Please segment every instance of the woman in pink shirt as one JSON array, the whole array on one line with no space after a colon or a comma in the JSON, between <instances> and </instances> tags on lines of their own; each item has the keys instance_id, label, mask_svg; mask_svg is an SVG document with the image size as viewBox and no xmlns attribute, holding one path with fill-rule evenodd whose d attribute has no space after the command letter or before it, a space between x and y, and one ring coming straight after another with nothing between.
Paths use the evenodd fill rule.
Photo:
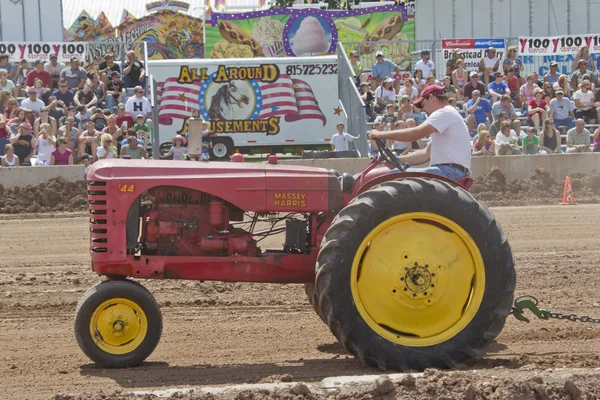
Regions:
<instances>
[{"instance_id":1,"label":"woman in pink shirt","mask_svg":"<svg viewBox=\"0 0 600 400\"><path fill-rule=\"evenodd\" d=\"M56 148L51 154L50 165L54 166L65 165L73 165L73 153L71 149L67 148L67 141L64 137L60 137L62 138L57 139L55 144Z\"/></svg>"},{"instance_id":2,"label":"woman in pink shirt","mask_svg":"<svg viewBox=\"0 0 600 400\"><path fill-rule=\"evenodd\" d=\"M520 87L520 100L523 105L522 108L522 114L527 114L528 110L527 106L530 100L535 99L534 90L539 87L535 81L535 77L531 74L526 75L526 83Z\"/></svg>"},{"instance_id":3,"label":"woman in pink shirt","mask_svg":"<svg viewBox=\"0 0 600 400\"><path fill-rule=\"evenodd\" d=\"M540 132L540 128L542 124L548 117L548 111L549 107L547 102L543 99L544 93L542 89L538 87L539 88L534 89L534 99L530 100L528 104L528 120L529 126L533 125L536 129L536 134Z\"/></svg>"}]
</instances>

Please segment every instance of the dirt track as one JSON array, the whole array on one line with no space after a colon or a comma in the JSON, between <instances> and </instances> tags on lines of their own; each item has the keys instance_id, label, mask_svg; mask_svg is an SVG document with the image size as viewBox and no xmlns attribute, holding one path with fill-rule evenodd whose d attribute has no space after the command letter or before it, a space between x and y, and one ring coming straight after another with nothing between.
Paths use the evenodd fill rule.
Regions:
<instances>
[{"instance_id":1,"label":"dirt track","mask_svg":"<svg viewBox=\"0 0 600 400\"><path fill-rule=\"evenodd\" d=\"M379 373L348 356L306 302L303 287L290 285L235 284L164 281L144 283L156 297L163 311L165 327L161 343L143 367L124 370L97 369L79 350L72 332L73 314L77 300L98 279L89 268L88 228L84 214L66 217L57 214L44 217L30 215L0 216L0 373L1 398L10 399L49 399L58 394L108 393L176 387L252 383L272 379L273 375L290 374L294 381L314 382L330 376ZM507 231L516 257L519 294L535 294L549 309L600 317L600 277L596 269L599 264L600 205L573 206L494 208L494 213ZM511 319L487 356L465 369L516 368L515 377L525 370L567 367L600 368L600 324L560 321L533 321L529 325Z\"/></svg>"}]
</instances>

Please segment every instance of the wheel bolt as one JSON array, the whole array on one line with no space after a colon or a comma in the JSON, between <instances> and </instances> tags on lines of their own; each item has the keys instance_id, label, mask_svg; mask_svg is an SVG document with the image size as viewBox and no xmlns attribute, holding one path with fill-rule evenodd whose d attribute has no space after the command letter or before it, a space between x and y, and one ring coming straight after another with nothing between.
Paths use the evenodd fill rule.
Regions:
<instances>
[{"instance_id":1,"label":"wheel bolt","mask_svg":"<svg viewBox=\"0 0 600 400\"><path fill-rule=\"evenodd\" d=\"M435 283L434 285L432 282L431 287L435 287Z\"/></svg>"},{"instance_id":2,"label":"wheel bolt","mask_svg":"<svg viewBox=\"0 0 600 400\"><path fill-rule=\"evenodd\" d=\"M416 293L413 293L413 297L416 297Z\"/></svg>"},{"instance_id":3,"label":"wheel bolt","mask_svg":"<svg viewBox=\"0 0 600 400\"><path fill-rule=\"evenodd\" d=\"M424 292L423 295L426 296L427 296L427 292Z\"/></svg>"},{"instance_id":4,"label":"wheel bolt","mask_svg":"<svg viewBox=\"0 0 600 400\"><path fill-rule=\"evenodd\" d=\"M408 289L406 288L404 288L404 291L408 291Z\"/></svg>"},{"instance_id":5,"label":"wheel bolt","mask_svg":"<svg viewBox=\"0 0 600 400\"><path fill-rule=\"evenodd\" d=\"M428 264L427 265L426 263L425 268L428 268Z\"/></svg>"},{"instance_id":6,"label":"wheel bolt","mask_svg":"<svg viewBox=\"0 0 600 400\"><path fill-rule=\"evenodd\" d=\"M418 262L414 262L414 265L417 266L418 266Z\"/></svg>"}]
</instances>

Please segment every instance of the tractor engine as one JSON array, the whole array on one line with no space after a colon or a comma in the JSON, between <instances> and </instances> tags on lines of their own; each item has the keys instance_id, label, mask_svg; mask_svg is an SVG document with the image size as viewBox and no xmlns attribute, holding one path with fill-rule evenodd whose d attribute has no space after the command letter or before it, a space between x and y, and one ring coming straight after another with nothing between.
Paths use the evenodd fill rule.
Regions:
<instances>
[{"instance_id":1,"label":"tractor engine","mask_svg":"<svg viewBox=\"0 0 600 400\"><path fill-rule=\"evenodd\" d=\"M149 192L155 198L151 205L142 215L142 242L145 254L152 255L175 256L217 256L240 255L255 256L259 254L257 244L250 233L242 229L232 227L229 221L244 221L244 211L216 197L201 192L185 189L160 187Z\"/></svg>"}]
</instances>

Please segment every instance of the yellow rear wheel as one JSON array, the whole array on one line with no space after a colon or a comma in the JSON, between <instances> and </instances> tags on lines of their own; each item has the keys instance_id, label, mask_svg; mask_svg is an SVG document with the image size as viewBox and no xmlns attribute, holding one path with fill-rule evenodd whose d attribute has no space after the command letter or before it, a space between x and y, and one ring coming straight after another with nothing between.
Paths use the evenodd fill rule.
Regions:
<instances>
[{"instance_id":1,"label":"yellow rear wheel","mask_svg":"<svg viewBox=\"0 0 600 400\"><path fill-rule=\"evenodd\" d=\"M118 280L99 283L88 291L79 303L76 311L75 324L75 335L80 348L91 360L104 367L117 368L128 367L140 364L150 355L158 343L162 332L162 316L155 300L148 290L136 282L128 280Z\"/></svg>"},{"instance_id":2,"label":"yellow rear wheel","mask_svg":"<svg viewBox=\"0 0 600 400\"><path fill-rule=\"evenodd\" d=\"M500 332L512 306L515 283L514 261L505 234L488 209L463 189L435 179L407 178L382 184L361 194L339 213L326 233L318 258L313 303L336 337L348 350L369 364L384 369L400 370L453 367L477 356Z\"/></svg>"}]
</instances>

